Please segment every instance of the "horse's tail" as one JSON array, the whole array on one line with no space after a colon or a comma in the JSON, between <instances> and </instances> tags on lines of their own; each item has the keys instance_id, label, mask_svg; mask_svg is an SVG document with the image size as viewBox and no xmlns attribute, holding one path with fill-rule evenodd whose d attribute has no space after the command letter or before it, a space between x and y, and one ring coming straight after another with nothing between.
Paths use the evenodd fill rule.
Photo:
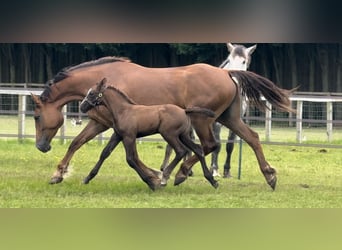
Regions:
<instances>
[{"instance_id":1,"label":"horse's tail","mask_svg":"<svg viewBox=\"0 0 342 250\"><path fill-rule=\"evenodd\" d=\"M185 111L186 114L191 114L193 113L202 114L212 118L215 117L215 112L212 111L212 110L204 108L198 107L188 107L190 108L186 108Z\"/></svg>"},{"instance_id":2,"label":"horse's tail","mask_svg":"<svg viewBox=\"0 0 342 250\"><path fill-rule=\"evenodd\" d=\"M275 108L281 111L290 112L295 112L295 110L291 108L291 103L289 97L299 87L289 90L283 89L278 87L271 81L266 78L259 75L250 71L241 71L229 70L229 76L237 79L238 83L242 90L242 95L246 96L250 102L259 108L263 110L267 109L266 103L261 100L261 95L263 95L267 101L271 103Z\"/></svg>"}]
</instances>

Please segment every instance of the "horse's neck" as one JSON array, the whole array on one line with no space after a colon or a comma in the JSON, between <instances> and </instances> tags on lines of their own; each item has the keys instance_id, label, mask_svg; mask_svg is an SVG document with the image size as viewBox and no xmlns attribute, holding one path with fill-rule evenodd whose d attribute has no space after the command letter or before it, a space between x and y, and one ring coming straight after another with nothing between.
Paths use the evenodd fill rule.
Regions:
<instances>
[{"instance_id":1,"label":"horse's neck","mask_svg":"<svg viewBox=\"0 0 342 250\"><path fill-rule=\"evenodd\" d=\"M86 79L80 79L77 77L71 76L59 82L58 82L51 86L51 91L49 95L49 102L51 102L55 103L59 106L61 107L66 104L72 101L80 101L85 97L87 92L89 89L98 79L91 79L90 77Z\"/></svg>"}]
</instances>

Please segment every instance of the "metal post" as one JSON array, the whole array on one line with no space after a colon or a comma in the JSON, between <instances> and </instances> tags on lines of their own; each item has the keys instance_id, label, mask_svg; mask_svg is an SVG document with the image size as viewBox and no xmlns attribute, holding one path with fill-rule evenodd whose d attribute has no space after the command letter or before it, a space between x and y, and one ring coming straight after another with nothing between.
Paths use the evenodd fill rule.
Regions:
<instances>
[{"instance_id":1,"label":"metal post","mask_svg":"<svg viewBox=\"0 0 342 250\"><path fill-rule=\"evenodd\" d=\"M18 103L19 104L18 111L18 141L21 142L23 141L25 134L25 122L26 104L26 95L19 95L18 98L19 98Z\"/></svg>"},{"instance_id":2,"label":"metal post","mask_svg":"<svg viewBox=\"0 0 342 250\"><path fill-rule=\"evenodd\" d=\"M99 145L103 145L104 141L104 136L103 132L99 134L98 137L98 143Z\"/></svg>"},{"instance_id":3,"label":"metal post","mask_svg":"<svg viewBox=\"0 0 342 250\"><path fill-rule=\"evenodd\" d=\"M327 138L330 143L332 141L333 133L333 122L332 124L333 118L333 106L332 102L328 102L326 103L327 107L326 106L327 110Z\"/></svg>"},{"instance_id":4,"label":"metal post","mask_svg":"<svg viewBox=\"0 0 342 250\"><path fill-rule=\"evenodd\" d=\"M64 105L62 109L63 119L64 117L64 122L60 129L60 138L61 136L60 140L61 144L65 144L66 142L66 130L67 114L67 105Z\"/></svg>"},{"instance_id":5,"label":"metal post","mask_svg":"<svg viewBox=\"0 0 342 250\"><path fill-rule=\"evenodd\" d=\"M239 150L238 167L238 177L239 181L241 179L242 165L242 147L243 141L239 136ZM241 120L244 114L243 113L243 101L241 101L240 104L240 116ZM247 109L248 111L248 106L246 107ZM243 96L242 98L244 98Z\"/></svg>"},{"instance_id":6,"label":"metal post","mask_svg":"<svg viewBox=\"0 0 342 250\"><path fill-rule=\"evenodd\" d=\"M266 100L266 105L267 107L265 117L266 115L265 124L265 137L266 141L270 141L271 136L272 116L272 104L267 101Z\"/></svg>"},{"instance_id":7,"label":"metal post","mask_svg":"<svg viewBox=\"0 0 342 250\"><path fill-rule=\"evenodd\" d=\"M303 105L303 101L297 101L296 119L296 138L297 142L302 143L303 136L302 135L302 121Z\"/></svg>"}]
</instances>

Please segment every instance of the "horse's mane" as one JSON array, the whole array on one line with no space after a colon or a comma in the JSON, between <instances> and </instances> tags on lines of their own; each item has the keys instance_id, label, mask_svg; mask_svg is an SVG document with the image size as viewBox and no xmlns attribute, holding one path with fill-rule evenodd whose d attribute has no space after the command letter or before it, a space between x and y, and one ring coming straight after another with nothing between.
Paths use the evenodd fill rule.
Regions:
<instances>
[{"instance_id":1,"label":"horse's mane","mask_svg":"<svg viewBox=\"0 0 342 250\"><path fill-rule=\"evenodd\" d=\"M115 91L119 94L126 100L127 100L127 102L131 103L129 104L137 105L137 103L131 99L128 95L121 90L113 86L109 86L105 89L110 89Z\"/></svg>"},{"instance_id":2,"label":"horse's mane","mask_svg":"<svg viewBox=\"0 0 342 250\"><path fill-rule=\"evenodd\" d=\"M55 84L61 81L70 76L70 72L71 72L78 69L99 65L116 62L130 62L130 60L126 58L111 56L106 56L108 57L103 57L96 60L89 61L73 66L69 66L64 68L60 71L50 80L46 82L44 89L40 97L41 100L44 101L49 97L51 90L51 85Z\"/></svg>"}]
</instances>

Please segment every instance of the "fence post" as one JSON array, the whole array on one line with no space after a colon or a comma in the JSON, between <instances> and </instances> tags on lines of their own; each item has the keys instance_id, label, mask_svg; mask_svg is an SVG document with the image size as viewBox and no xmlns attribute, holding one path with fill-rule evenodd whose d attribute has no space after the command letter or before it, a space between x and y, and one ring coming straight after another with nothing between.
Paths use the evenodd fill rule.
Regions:
<instances>
[{"instance_id":1,"label":"fence post","mask_svg":"<svg viewBox=\"0 0 342 250\"><path fill-rule=\"evenodd\" d=\"M99 145L103 145L104 141L104 134L102 131L98 136L98 143Z\"/></svg>"},{"instance_id":2,"label":"fence post","mask_svg":"<svg viewBox=\"0 0 342 250\"><path fill-rule=\"evenodd\" d=\"M326 105L327 111L326 109L327 113L327 137L329 138L327 138L330 143L332 141L333 133L333 122L332 124L333 118L333 106L332 102L328 102L326 103L327 107Z\"/></svg>"},{"instance_id":3,"label":"fence post","mask_svg":"<svg viewBox=\"0 0 342 250\"><path fill-rule=\"evenodd\" d=\"M21 142L23 141L25 133L25 122L26 104L26 95L18 95L19 100L18 101L18 141Z\"/></svg>"},{"instance_id":4,"label":"fence post","mask_svg":"<svg viewBox=\"0 0 342 250\"><path fill-rule=\"evenodd\" d=\"M303 105L303 101L299 101L298 99L297 103L296 118L296 138L297 142L302 143L302 138L303 140L302 133L302 119Z\"/></svg>"},{"instance_id":5,"label":"fence post","mask_svg":"<svg viewBox=\"0 0 342 250\"><path fill-rule=\"evenodd\" d=\"M267 107L265 117L265 137L266 141L270 141L271 137L271 133L272 121L272 104L267 101L266 100L266 105Z\"/></svg>"},{"instance_id":6,"label":"fence post","mask_svg":"<svg viewBox=\"0 0 342 250\"><path fill-rule=\"evenodd\" d=\"M67 115L67 105L64 105L62 109L63 119L64 117L64 122L60 129L60 140L61 144L65 144L66 142L66 131Z\"/></svg>"}]
</instances>

